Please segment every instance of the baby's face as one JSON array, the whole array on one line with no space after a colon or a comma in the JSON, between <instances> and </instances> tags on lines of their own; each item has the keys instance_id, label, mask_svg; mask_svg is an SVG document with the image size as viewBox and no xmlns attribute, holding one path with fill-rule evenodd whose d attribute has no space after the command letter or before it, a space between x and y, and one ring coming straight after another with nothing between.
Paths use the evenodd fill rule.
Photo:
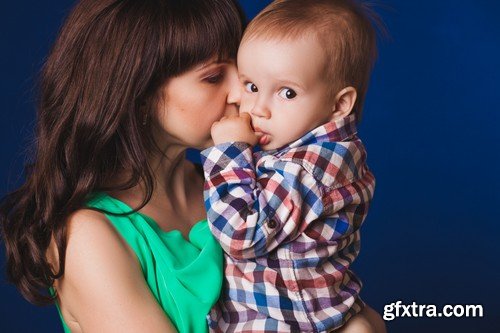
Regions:
<instances>
[{"instance_id":1,"label":"baby's face","mask_svg":"<svg viewBox=\"0 0 500 333\"><path fill-rule=\"evenodd\" d=\"M238 52L238 67L240 81L243 89L240 108L240 112L250 113L255 131L263 133L260 143L263 150L269 150L281 147L296 140L309 131L331 119L334 106L334 102L329 93L329 85L325 77L325 53L314 37L305 37L293 40L268 40L257 37L243 42Z\"/></svg>"}]
</instances>

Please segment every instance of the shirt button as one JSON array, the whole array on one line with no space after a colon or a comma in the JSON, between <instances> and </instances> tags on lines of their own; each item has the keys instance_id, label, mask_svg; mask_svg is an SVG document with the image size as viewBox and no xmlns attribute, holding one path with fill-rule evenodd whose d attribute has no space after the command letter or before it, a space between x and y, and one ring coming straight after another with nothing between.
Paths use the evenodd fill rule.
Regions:
<instances>
[{"instance_id":1,"label":"shirt button","mask_svg":"<svg viewBox=\"0 0 500 333\"><path fill-rule=\"evenodd\" d=\"M273 219L269 220L267 224L268 224L268 227L273 229L276 228L277 224L278 223L274 220Z\"/></svg>"}]
</instances>

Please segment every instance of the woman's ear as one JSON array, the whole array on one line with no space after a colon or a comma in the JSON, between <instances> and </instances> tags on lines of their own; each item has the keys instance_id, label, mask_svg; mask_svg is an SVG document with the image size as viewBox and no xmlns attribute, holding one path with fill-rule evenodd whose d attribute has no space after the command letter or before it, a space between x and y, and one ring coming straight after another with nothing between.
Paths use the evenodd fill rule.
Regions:
<instances>
[{"instance_id":1,"label":"woman's ear","mask_svg":"<svg viewBox=\"0 0 500 333\"><path fill-rule=\"evenodd\" d=\"M343 89L335 96L334 103L332 111L332 118L331 116L332 121L338 120L343 118L349 115L353 108L356 101L357 95L356 89L350 86Z\"/></svg>"}]
</instances>

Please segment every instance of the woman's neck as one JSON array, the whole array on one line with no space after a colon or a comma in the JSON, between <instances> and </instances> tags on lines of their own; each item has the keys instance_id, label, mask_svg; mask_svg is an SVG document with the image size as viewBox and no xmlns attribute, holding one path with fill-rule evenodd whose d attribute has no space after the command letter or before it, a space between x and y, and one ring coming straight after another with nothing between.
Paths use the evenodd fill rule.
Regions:
<instances>
[{"instance_id":1,"label":"woman's neck","mask_svg":"<svg viewBox=\"0 0 500 333\"><path fill-rule=\"evenodd\" d=\"M167 151L164 156L155 158L151 161L151 165L155 179L155 188L150 201L144 208L143 212L153 217L164 230L176 229L181 231L186 237L193 224L206 217L203 198L203 178L196 170L193 164L186 160L185 150L173 150Z\"/></svg>"},{"instance_id":2,"label":"woman's neck","mask_svg":"<svg viewBox=\"0 0 500 333\"><path fill-rule=\"evenodd\" d=\"M190 163L186 161L185 155L186 147L172 146L156 153L148 161L153 177L154 186L151 200L159 199L165 201L185 202L187 196L186 193L187 188L186 184L186 180L192 177ZM142 202L146 195L146 187L142 180L139 184L129 189L122 191L110 191L111 195L124 199L136 206ZM119 184L123 184L131 178L131 171L125 170L111 181L111 186Z\"/></svg>"},{"instance_id":3,"label":"woman's neck","mask_svg":"<svg viewBox=\"0 0 500 333\"><path fill-rule=\"evenodd\" d=\"M163 195L169 197L177 197L176 193L185 191L186 164L185 149L182 150L166 151L162 154L158 154L150 160L150 165L152 169L155 182L155 191L157 195Z\"/></svg>"},{"instance_id":4,"label":"woman's neck","mask_svg":"<svg viewBox=\"0 0 500 333\"><path fill-rule=\"evenodd\" d=\"M163 154L158 154L149 160L149 164L153 173L154 181L154 188L150 201L139 211L151 217L165 230L177 229L186 235L193 224L206 217L203 198L203 178L197 171L193 164L186 160L185 155L186 148L172 148L163 150ZM146 190L143 182L131 188L123 191L108 192L110 195L126 203L133 208L139 207L146 197ZM127 180L128 175L124 173L121 183Z\"/></svg>"}]
</instances>

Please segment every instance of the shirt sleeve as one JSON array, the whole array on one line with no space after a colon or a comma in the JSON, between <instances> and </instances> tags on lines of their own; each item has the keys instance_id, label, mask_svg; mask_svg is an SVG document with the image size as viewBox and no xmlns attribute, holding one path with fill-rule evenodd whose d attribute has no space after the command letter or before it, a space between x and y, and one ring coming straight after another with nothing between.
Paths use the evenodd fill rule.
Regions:
<instances>
[{"instance_id":1,"label":"shirt sleeve","mask_svg":"<svg viewBox=\"0 0 500 333\"><path fill-rule=\"evenodd\" d=\"M205 178L204 195L208 221L212 232L227 254L237 259L248 259L265 255L276 248L281 243L292 240L304 230L310 222L318 218L323 210L321 189L314 177L297 162L283 161L271 155L266 156L255 166L251 146L241 142L220 144L209 148L201 152Z\"/></svg>"}]
</instances>

